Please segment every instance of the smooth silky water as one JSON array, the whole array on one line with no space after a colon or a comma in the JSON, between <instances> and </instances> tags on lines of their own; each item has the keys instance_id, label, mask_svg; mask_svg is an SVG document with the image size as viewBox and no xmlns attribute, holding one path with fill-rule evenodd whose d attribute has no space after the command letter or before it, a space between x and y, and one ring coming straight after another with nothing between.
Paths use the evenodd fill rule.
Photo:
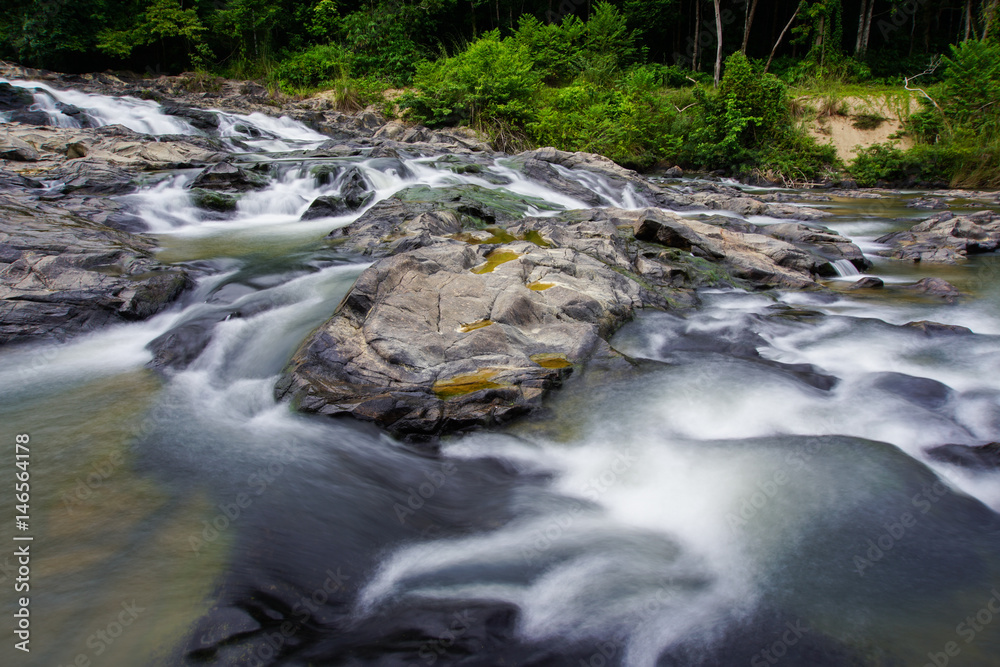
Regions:
<instances>
[{"instance_id":1,"label":"smooth silky water","mask_svg":"<svg viewBox=\"0 0 1000 667\"><path fill-rule=\"evenodd\" d=\"M243 196L231 217L212 216L194 207L186 189L194 172L167 173L127 197L161 244L160 258L199 269L198 285L173 308L148 321L92 332L66 343L0 350L0 412L4 442L30 432L32 485L32 651L25 665L64 665L83 655L97 665L177 664L185 652L211 641L199 623L216 603L312 595L335 575L342 605L319 608L309 622L331 629L280 660L280 665L333 664L346 632L430 608L478 611L490 605L517 609L514 641L626 665L777 664L818 665L925 665L955 642L951 665L1000 665L1000 617L982 613L1000 585L1000 473L967 470L928 459L927 448L948 443L971 445L1000 440L1000 263L995 255L940 269L877 260L869 273L887 281L884 291L846 291L846 280L831 280L829 293L754 294L707 290L696 313L644 313L614 336L613 346L636 359L636 371L582 370L548 401L545 414L501 431L446 440L440 456L394 441L364 424L302 416L273 399L274 384L295 349L330 314L367 264L324 237L360 215L299 221L313 197L337 193L338 184L318 185L309 168L318 164L358 165L377 188L373 203L407 186L468 183L509 189L569 209L580 203L526 180L501 160L487 169L493 178L455 174L431 159L407 159L402 173L362 159L300 160L284 156L268 189ZM871 256L876 236L900 227L905 194L874 207L866 200L837 201L827 225L858 240ZM196 320L212 322L210 343L185 370L154 373L149 342ZM896 289L929 274L945 277L969 295L953 305ZM975 336L932 336L900 325L921 319L969 326ZM306 128L281 122L264 127L280 149L312 140ZM615 205L642 206L633 192L612 192L607 183L588 175L577 180ZM114 99L69 98L113 118ZM108 642L97 633L113 631L125 604L136 616ZM15 609L8 567L0 601L7 617ZM136 99L125 106L150 124L155 109ZM411 664L379 658L377 638L365 647L372 664ZM3 457L0 476L13 478L13 457ZM3 493L1 508L13 512L11 493ZM260 643L245 665L265 654Z\"/></svg>"}]
</instances>

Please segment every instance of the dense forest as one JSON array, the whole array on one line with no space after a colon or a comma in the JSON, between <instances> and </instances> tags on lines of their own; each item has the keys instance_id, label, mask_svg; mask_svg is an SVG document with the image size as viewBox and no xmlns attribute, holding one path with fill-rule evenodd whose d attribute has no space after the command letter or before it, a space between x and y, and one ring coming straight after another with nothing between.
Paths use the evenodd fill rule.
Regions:
<instances>
[{"instance_id":1,"label":"dense forest","mask_svg":"<svg viewBox=\"0 0 1000 667\"><path fill-rule=\"evenodd\" d=\"M860 185L894 182L1000 185L1000 31L997 0L781 0L776 2L703 0L545 0L371 0L363 3L344 0L10 0L0 20L0 57L31 66L74 72L113 69L151 76L192 70L204 77L258 78L287 95L331 89L344 109L378 102L385 112L430 125L469 124L489 134L498 147L512 149L541 144L602 153L640 170L670 163L763 178L805 181L835 178L846 170ZM904 151L892 142L865 148L850 165L841 164L832 148L807 137L798 120L824 111L801 101L803 91L822 91L833 114L837 97L859 89L880 94L903 93L921 102L905 119L905 133L915 145Z\"/></svg>"}]
</instances>

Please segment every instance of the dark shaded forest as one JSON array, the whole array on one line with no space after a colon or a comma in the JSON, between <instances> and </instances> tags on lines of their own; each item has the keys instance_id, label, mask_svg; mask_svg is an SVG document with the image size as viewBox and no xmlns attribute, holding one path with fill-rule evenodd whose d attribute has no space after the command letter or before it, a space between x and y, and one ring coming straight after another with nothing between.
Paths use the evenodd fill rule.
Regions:
<instances>
[{"instance_id":1,"label":"dark shaded forest","mask_svg":"<svg viewBox=\"0 0 1000 667\"><path fill-rule=\"evenodd\" d=\"M512 150L542 144L601 153L640 170L671 163L769 179L807 181L833 178L847 169L860 185L893 182L1000 185L996 172L1000 91L1000 43L996 24L998 0L812 0L808 1L592 0L385 0L362 2L343 0L10 0L0 20L0 58L31 66L70 72L118 70L146 76L194 71L206 81L215 76L262 79L274 90L290 96L334 89L339 105L348 110L375 103L386 113L433 126L469 124L488 134L498 147ZM804 132L799 121L823 111L800 101L803 91L820 89L832 99L858 89L907 92L919 107L905 116L905 133L914 144L904 151L892 142L864 148L850 166Z\"/></svg>"}]
</instances>

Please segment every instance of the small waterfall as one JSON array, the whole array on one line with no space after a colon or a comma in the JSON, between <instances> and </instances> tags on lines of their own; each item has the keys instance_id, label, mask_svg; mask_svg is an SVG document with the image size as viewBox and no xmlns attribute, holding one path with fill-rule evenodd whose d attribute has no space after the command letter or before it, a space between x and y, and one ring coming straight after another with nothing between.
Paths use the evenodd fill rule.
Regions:
<instances>
[{"instance_id":1,"label":"small waterfall","mask_svg":"<svg viewBox=\"0 0 1000 667\"><path fill-rule=\"evenodd\" d=\"M839 277L848 277L861 275L860 271L858 270L850 260L843 259L839 259L831 262Z\"/></svg>"},{"instance_id":2,"label":"small waterfall","mask_svg":"<svg viewBox=\"0 0 1000 667\"><path fill-rule=\"evenodd\" d=\"M36 99L32 109L48 113L51 124L62 127L82 127L79 120L62 112L55 103L59 103L80 109L90 127L98 127L113 124L119 124L141 133L153 135L179 134L186 135L201 134L192 125L180 118L163 114L156 102L129 97L113 97L70 90L58 90L42 82L34 81L13 81L0 78L3 82L32 91Z\"/></svg>"},{"instance_id":3,"label":"small waterfall","mask_svg":"<svg viewBox=\"0 0 1000 667\"><path fill-rule=\"evenodd\" d=\"M157 102L125 96L117 97L87 93L70 89L60 90L38 81L19 81L0 78L2 82L31 91L35 100L30 109L48 114L50 124L57 127L78 128L83 126L98 127L114 124L122 125L134 131L150 135L206 135L181 117L165 114ZM219 110L208 109L219 117L218 136L224 139L231 150L252 150L256 152L275 152L317 147L329 138L286 116L274 118L256 112L248 115L227 113ZM80 114L69 115L64 112L65 107L74 107L80 110ZM81 124L81 116L86 122Z\"/></svg>"}]
</instances>

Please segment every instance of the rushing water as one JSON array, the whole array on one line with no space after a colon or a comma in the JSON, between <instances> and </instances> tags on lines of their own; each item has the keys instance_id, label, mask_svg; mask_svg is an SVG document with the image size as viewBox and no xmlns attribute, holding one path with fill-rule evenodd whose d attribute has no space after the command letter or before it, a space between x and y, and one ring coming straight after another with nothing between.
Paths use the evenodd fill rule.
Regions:
<instances>
[{"instance_id":1,"label":"rushing water","mask_svg":"<svg viewBox=\"0 0 1000 667\"><path fill-rule=\"evenodd\" d=\"M146 322L108 328L65 343L0 350L3 438L30 432L32 449L32 653L15 656L9 631L0 651L24 664L173 665L212 643L214 609L238 607L251 614L224 617L246 631L245 640L202 657L210 664L347 664L900 665L1000 666L1000 474L937 463L925 453L930 446L1000 441L1000 262L993 256L939 269L879 260L871 271L891 289L863 293L844 290L858 275L831 280L829 293L752 294L707 290L694 314L645 313L615 335L613 346L645 362L630 376L590 371L553 395L546 415L504 430L448 440L438 457L394 441L363 424L302 416L273 399L273 385L297 345L330 314L366 264L325 241L326 234L360 215L300 221L313 198L339 192L339 182L318 183L310 169L332 163L358 166L376 187L376 201L412 184L502 187L567 209L583 205L496 162L481 174L457 175L434 158L311 160L284 158L267 189L244 196L231 216L212 215L194 206L187 189L194 172L170 173L125 197L159 241L162 260L198 266L204 278L176 307ZM140 100L119 100L40 87L39 109L51 98L88 109L90 116L152 132L196 132ZM834 200L829 225L872 251L878 235L907 225L904 194L892 200ZM160 376L148 369L150 343L169 331L195 324L211 329L211 341L187 368ZM323 599L305 613L309 634L268 641L253 629L280 616L280 600ZM944 276L971 296L955 304L904 295L891 287L928 275ZM290 122L242 118L268 130L271 150L308 144L311 130ZM588 173L577 180L615 206L636 207L644 203ZM903 324L923 319L967 326L975 335L933 336ZM0 600L10 628L13 577L7 558ZM2 461L2 479L13 479L13 458Z\"/></svg>"}]
</instances>

